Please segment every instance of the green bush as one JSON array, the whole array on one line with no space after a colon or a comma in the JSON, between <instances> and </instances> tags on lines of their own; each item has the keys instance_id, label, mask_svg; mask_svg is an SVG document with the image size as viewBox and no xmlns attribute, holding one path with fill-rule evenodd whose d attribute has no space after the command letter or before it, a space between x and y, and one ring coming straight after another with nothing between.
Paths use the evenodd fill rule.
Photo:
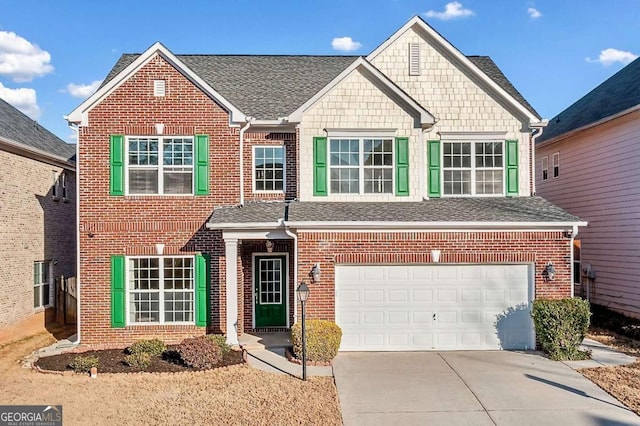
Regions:
<instances>
[{"instance_id":1,"label":"green bush","mask_svg":"<svg viewBox=\"0 0 640 426\"><path fill-rule=\"evenodd\" d=\"M127 349L130 354L146 353L152 356L158 356L162 354L166 349L164 342L158 339L143 339L135 342Z\"/></svg>"},{"instance_id":2,"label":"green bush","mask_svg":"<svg viewBox=\"0 0 640 426\"><path fill-rule=\"evenodd\" d=\"M206 336L198 336L200 337L189 338L184 340L177 346L176 350L184 364L195 369L207 369L212 368L220 364L223 358L222 351L216 342Z\"/></svg>"},{"instance_id":3,"label":"green bush","mask_svg":"<svg viewBox=\"0 0 640 426\"><path fill-rule=\"evenodd\" d=\"M231 346L226 343L226 337L222 335L207 335L207 337L215 343L221 350L223 357L230 353L232 350Z\"/></svg>"},{"instance_id":4,"label":"green bush","mask_svg":"<svg viewBox=\"0 0 640 426\"><path fill-rule=\"evenodd\" d=\"M146 369L151 365L152 361L152 355L147 352L136 352L125 356L125 361L130 367L142 369Z\"/></svg>"},{"instance_id":5,"label":"green bush","mask_svg":"<svg viewBox=\"0 0 640 426\"><path fill-rule=\"evenodd\" d=\"M89 356L79 355L72 360L69 364L69 367L73 369L74 372L79 373L88 373L92 367L99 367L99 360L97 357L88 355Z\"/></svg>"},{"instance_id":6,"label":"green bush","mask_svg":"<svg viewBox=\"0 0 640 426\"><path fill-rule=\"evenodd\" d=\"M326 362L330 361L337 355L341 340L342 334L341 328L331 321L325 320L312 319L306 321L306 356L309 361ZM291 332L294 353L297 358L302 358L302 336L301 323L299 322L292 327Z\"/></svg>"},{"instance_id":7,"label":"green bush","mask_svg":"<svg viewBox=\"0 0 640 426\"><path fill-rule=\"evenodd\" d=\"M535 326L536 336L544 351L554 360L576 360L589 358L589 354L578 349L584 338L588 329L591 315L588 301L576 298L567 298L565 299L539 299L533 302L532 316Z\"/></svg>"}]
</instances>

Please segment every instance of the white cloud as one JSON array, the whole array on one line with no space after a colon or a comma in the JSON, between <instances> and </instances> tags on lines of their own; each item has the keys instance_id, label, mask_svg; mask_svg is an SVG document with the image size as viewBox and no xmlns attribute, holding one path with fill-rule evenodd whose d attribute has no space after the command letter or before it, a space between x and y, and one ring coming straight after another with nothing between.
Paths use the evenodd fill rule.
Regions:
<instances>
[{"instance_id":1,"label":"white cloud","mask_svg":"<svg viewBox=\"0 0 640 426\"><path fill-rule=\"evenodd\" d=\"M625 65L630 63L636 59L639 56L629 51L624 51L612 48L608 48L601 51L599 56L596 60L588 57L584 59L588 62L597 62L602 64L608 66L614 63L619 62Z\"/></svg>"},{"instance_id":2,"label":"white cloud","mask_svg":"<svg viewBox=\"0 0 640 426\"><path fill-rule=\"evenodd\" d=\"M348 52L353 51L358 49L362 46L360 42L353 41L351 37L337 37L333 39L331 44L333 49L336 50Z\"/></svg>"},{"instance_id":3,"label":"white cloud","mask_svg":"<svg viewBox=\"0 0 640 426\"><path fill-rule=\"evenodd\" d=\"M72 131L67 137L68 144L69 143L76 144L78 139L78 135L77 134L75 131Z\"/></svg>"},{"instance_id":4,"label":"white cloud","mask_svg":"<svg viewBox=\"0 0 640 426\"><path fill-rule=\"evenodd\" d=\"M37 104L36 93L35 89L25 88L10 89L6 87L0 82L0 98L1 98L31 118L36 120L40 117L41 111Z\"/></svg>"},{"instance_id":5,"label":"white cloud","mask_svg":"<svg viewBox=\"0 0 640 426\"><path fill-rule=\"evenodd\" d=\"M33 80L33 78L42 76L53 71L54 67L50 63L51 57L49 53L41 49L36 45L12 32L0 31L0 75L5 75L10 77L14 82L24 82Z\"/></svg>"},{"instance_id":6,"label":"white cloud","mask_svg":"<svg viewBox=\"0 0 640 426\"><path fill-rule=\"evenodd\" d=\"M532 19L537 19L541 17L542 15L542 13L538 10L535 8L531 7L527 9L527 12Z\"/></svg>"},{"instance_id":7,"label":"white cloud","mask_svg":"<svg viewBox=\"0 0 640 426\"><path fill-rule=\"evenodd\" d=\"M446 3L444 12L439 12L432 10L430 10L423 15L429 18L434 18L442 20L448 20L469 17L475 14L472 10L464 8L462 4L456 1L452 1L454 2Z\"/></svg>"},{"instance_id":8,"label":"white cloud","mask_svg":"<svg viewBox=\"0 0 640 426\"><path fill-rule=\"evenodd\" d=\"M67 85L66 90L71 96L84 99L95 92L101 84L103 80L98 80L86 85L71 83Z\"/></svg>"}]
</instances>

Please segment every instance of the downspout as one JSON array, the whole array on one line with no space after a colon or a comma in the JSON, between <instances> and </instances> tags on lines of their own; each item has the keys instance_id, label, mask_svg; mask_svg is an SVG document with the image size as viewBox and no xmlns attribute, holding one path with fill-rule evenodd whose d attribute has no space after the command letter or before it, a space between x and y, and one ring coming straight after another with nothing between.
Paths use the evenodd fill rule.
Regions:
<instances>
[{"instance_id":1,"label":"downspout","mask_svg":"<svg viewBox=\"0 0 640 426\"><path fill-rule=\"evenodd\" d=\"M244 134L254 120L254 117L246 117L246 124L240 129L240 133L239 137L240 141L240 151L239 149L240 155L240 206L244 206Z\"/></svg>"},{"instance_id":2,"label":"downspout","mask_svg":"<svg viewBox=\"0 0 640 426\"><path fill-rule=\"evenodd\" d=\"M543 134L544 129L548 124L548 120L542 120L541 122L530 125L534 130L537 129L538 131L531 136L531 169L530 167L532 186L531 184L532 191L532 195L536 195L536 180L535 173L536 169L535 156L535 150L536 152L535 143L536 139Z\"/></svg>"},{"instance_id":3,"label":"downspout","mask_svg":"<svg viewBox=\"0 0 640 426\"><path fill-rule=\"evenodd\" d=\"M292 232L286 222L288 218L288 210L289 202L286 203L285 218L279 219L279 223L284 226L284 230L286 234L292 238L294 242L294 249L293 258L294 270L293 275L294 287L297 286L298 280L298 241L297 234ZM297 321L297 299L294 288L294 319L293 323L295 324ZM290 324L291 327L293 324Z\"/></svg>"},{"instance_id":4,"label":"downspout","mask_svg":"<svg viewBox=\"0 0 640 426\"><path fill-rule=\"evenodd\" d=\"M79 345L81 341L81 317L80 313L81 301L80 261L80 181L80 172L79 149L79 129L78 125L73 125L72 123L68 123L69 128L76 133L76 164L75 181L76 223L76 293L77 297L76 316L76 325L77 329L76 336L76 340L72 343L75 345Z\"/></svg>"},{"instance_id":5,"label":"downspout","mask_svg":"<svg viewBox=\"0 0 640 426\"><path fill-rule=\"evenodd\" d=\"M573 280L575 263L574 262L574 240L578 232L578 226L574 225L572 230L570 242L570 272L571 294L571 298L575 297L574 284Z\"/></svg>"}]
</instances>

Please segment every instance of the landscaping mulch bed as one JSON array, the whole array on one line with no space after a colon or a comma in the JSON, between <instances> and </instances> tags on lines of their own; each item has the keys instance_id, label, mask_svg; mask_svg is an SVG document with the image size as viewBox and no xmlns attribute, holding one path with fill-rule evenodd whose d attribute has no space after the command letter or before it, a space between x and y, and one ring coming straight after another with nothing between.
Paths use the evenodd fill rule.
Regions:
<instances>
[{"instance_id":1,"label":"landscaping mulch bed","mask_svg":"<svg viewBox=\"0 0 640 426\"><path fill-rule=\"evenodd\" d=\"M178 354L170 347L163 355L154 357L150 366L144 369L132 367L126 364L125 357L128 354L125 349L116 349L88 351L80 353L67 353L41 358L35 363L41 370L58 371L64 371L71 370L68 365L78 356L96 356L99 360L99 364L97 368L99 373L120 373L149 372L169 372L198 371L198 370L187 366L182 363ZM225 355L222 361L217 367L222 367L240 364L244 363L241 351L232 351Z\"/></svg>"}]
</instances>

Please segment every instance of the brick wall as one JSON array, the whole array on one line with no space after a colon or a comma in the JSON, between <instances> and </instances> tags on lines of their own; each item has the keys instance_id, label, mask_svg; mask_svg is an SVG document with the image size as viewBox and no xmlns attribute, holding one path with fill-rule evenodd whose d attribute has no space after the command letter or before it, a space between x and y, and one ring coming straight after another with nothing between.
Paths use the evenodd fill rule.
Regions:
<instances>
[{"instance_id":1,"label":"brick wall","mask_svg":"<svg viewBox=\"0 0 640 426\"><path fill-rule=\"evenodd\" d=\"M431 232L383 233L365 232L361 233L341 232L298 232L299 260L299 280L310 282L308 273L316 262L321 263L321 284L312 284L313 297L309 299L307 312L310 318L335 319L335 264L422 264L431 262L430 251L435 249L442 250L440 263L526 263L535 265L535 298L558 298L571 296L571 277L569 259L569 240L559 232ZM540 273L548 261L552 261L557 272L555 281L545 281Z\"/></svg>"},{"instance_id":2,"label":"brick wall","mask_svg":"<svg viewBox=\"0 0 640 426\"><path fill-rule=\"evenodd\" d=\"M36 315L41 319L43 328L46 317L53 317L39 314L43 309L34 310L33 265L35 261L56 261L51 270L52 275L56 277L63 275L67 277L75 276L76 240L75 174L71 171L65 171L67 178L67 200L53 199L51 190L54 180L54 173L59 176L63 172L62 168L15 154L0 150L0 217L0 283L0 336L3 329L12 325L21 324Z\"/></svg>"},{"instance_id":3,"label":"brick wall","mask_svg":"<svg viewBox=\"0 0 640 426\"><path fill-rule=\"evenodd\" d=\"M89 112L88 126L80 128L80 193L81 301L81 336L83 344L96 345L106 342L113 344L127 344L136 339L154 336L173 342L187 336L206 333L204 327L186 326L131 326L121 329L110 328L110 255L156 255L155 243L165 243L164 254L190 255L200 252L211 254L211 296L212 314L210 332L222 333L225 321L224 288L217 284L225 281L224 245L220 233L206 230L204 226L214 206L239 204L239 175L238 129L229 127L229 117L227 112L160 57L156 56ZM209 134L210 196L109 196L109 135L116 134L143 136L156 134L155 123L164 123L164 134L185 136L197 134ZM153 97L153 82L157 79L166 80L166 97Z\"/></svg>"}]
</instances>

